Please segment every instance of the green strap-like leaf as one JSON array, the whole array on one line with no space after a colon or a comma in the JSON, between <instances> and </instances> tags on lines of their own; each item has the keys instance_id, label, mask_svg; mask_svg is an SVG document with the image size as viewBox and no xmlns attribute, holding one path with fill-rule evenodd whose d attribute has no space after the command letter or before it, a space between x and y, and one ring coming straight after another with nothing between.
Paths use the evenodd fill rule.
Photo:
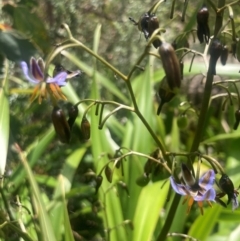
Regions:
<instances>
[{"instance_id":1,"label":"green strap-like leaf","mask_svg":"<svg viewBox=\"0 0 240 241\"><path fill-rule=\"evenodd\" d=\"M6 60L5 65L5 73L6 73L0 84L0 147L1 151L0 160L0 173L1 177L4 174L6 162L8 148L9 134L9 105L7 92L8 90L8 74L7 76L8 70L8 64Z\"/></svg>"},{"instance_id":2,"label":"green strap-like leaf","mask_svg":"<svg viewBox=\"0 0 240 241\"><path fill-rule=\"evenodd\" d=\"M163 183L162 181L160 182L156 182L143 188L139 197L135 214L133 222L134 228L132 241L141 241L152 240L153 233L155 229L161 210L163 207L166 200L169 185L165 184L162 189L161 187Z\"/></svg>"}]
</instances>

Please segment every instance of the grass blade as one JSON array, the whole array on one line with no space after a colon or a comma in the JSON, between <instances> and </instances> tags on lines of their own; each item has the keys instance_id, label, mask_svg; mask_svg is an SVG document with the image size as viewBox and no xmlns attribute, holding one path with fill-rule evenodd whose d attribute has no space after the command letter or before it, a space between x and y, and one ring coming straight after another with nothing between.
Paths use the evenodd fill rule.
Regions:
<instances>
[{"instance_id":1,"label":"grass blade","mask_svg":"<svg viewBox=\"0 0 240 241\"><path fill-rule=\"evenodd\" d=\"M9 134L9 111L8 94L7 96L8 90L8 63L9 62L5 61L5 74L0 87L0 145L1 149L0 162L0 176L4 175L6 162L8 148Z\"/></svg>"}]
</instances>

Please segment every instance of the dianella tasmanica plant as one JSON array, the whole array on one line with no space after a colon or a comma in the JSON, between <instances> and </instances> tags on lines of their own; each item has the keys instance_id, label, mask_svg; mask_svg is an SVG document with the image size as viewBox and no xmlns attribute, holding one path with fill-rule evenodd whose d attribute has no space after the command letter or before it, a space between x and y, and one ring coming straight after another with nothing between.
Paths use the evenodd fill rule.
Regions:
<instances>
[{"instance_id":1,"label":"dianella tasmanica plant","mask_svg":"<svg viewBox=\"0 0 240 241\"><path fill-rule=\"evenodd\" d=\"M207 0L194 3L190 1L161 0L151 5L141 3L139 14L133 13L125 23L132 31L131 39L137 47L132 59L123 71L100 54L102 25L98 24L93 35L93 46L78 39L68 24L62 23L61 28L64 38L53 45L51 51L22 58L20 54L16 59L3 51L4 68L0 92L1 143L4 149L1 161L1 229L0 236L8 240L98 240L115 241L218 240L223 236L228 240L238 240L239 233L238 187L240 183L239 147L240 143L240 95L239 91L240 69L239 16L240 10L239 1ZM18 119L16 113L21 114L31 112L34 116L22 120L32 132L27 132L30 137L20 138L13 126ZM32 96L23 102L21 112L11 105L15 95L23 97L30 92ZM31 124L38 118L44 119L44 125L35 126L31 128ZM84 78L89 82L89 91L79 87ZM16 75L9 67L9 59L15 62ZM145 38L133 38L139 34ZM113 58L118 58L118 54L113 53ZM12 121L9 129L9 116Z\"/></svg>"}]
</instances>

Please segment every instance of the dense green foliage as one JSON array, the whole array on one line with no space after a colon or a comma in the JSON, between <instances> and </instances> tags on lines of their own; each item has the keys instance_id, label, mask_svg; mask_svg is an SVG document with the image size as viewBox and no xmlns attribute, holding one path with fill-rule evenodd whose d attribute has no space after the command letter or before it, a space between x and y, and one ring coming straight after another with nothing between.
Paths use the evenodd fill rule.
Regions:
<instances>
[{"instance_id":1,"label":"dense green foliage","mask_svg":"<svg viewBox=\"0 0 240 241\"><path fill-rule=\"evenodd\" d=\"M34 0L21 0L14 3L1 3L0 58L1 69L0 88L0 216L0 240L42 240L61 241L84 240L129 241L232 240L239 240L239 209L232 211L232 202L227 205L228 199L237 201L237 191L240 181L239 147L240 133L238 125L240 120L239 69L240 51L239 34L239 1L173 1L146 1L48 0L39 2ZM216 178L214 188L217 194L215 202L211 202L212 208L204 198L203 216L195 201L188 214L189 201L182 206L183 197L175 192L169 182L170 175L180 183L184 177L181 168L182 163L186 164L195 178L210 169L215 170ZM63 65L69 72L81 70L80 74L68 80L67 84L59 90L44 78L37 87L28 82L20 67L21 61L29 62L32 56L43 58L45 62L44 75L55 77L56 66ZM157 16L160 27L151 32L149 25L141 25L143 33L135 25L146 11L150 18ZM208 9L210 18L206 21L196 17L204 2ZM228 49L228 59L226 65L221 65L220 58L224 48ZM179 80L178 61L183 63L183 78ZM166 50L158 51L165 41L175 46L175 51L166 44ZM201 23L208 24L211 37L208 44L207 27L200 28ZM68 110L74 106L78 108L77 118ZM34 88L39 96L33 101L29 101ZM162 108L157 116L159 103L168 97ZM216 75L214 75L215 57L217 62ZM159 46L153 47L154 40ZM202 30L205 35L201 40ZM222 184L221 180L230 182Z\"/></svg>"}]
</instances>

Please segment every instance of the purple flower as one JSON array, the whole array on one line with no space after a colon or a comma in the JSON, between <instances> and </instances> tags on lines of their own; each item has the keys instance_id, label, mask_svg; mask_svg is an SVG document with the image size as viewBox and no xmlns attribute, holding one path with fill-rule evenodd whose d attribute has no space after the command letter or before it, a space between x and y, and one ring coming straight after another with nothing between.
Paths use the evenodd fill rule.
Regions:
<instances>
[{"instance_id":1,"label":"purple flower","mask_svg":"<svg viewBox=\"0 0 240 241\"><path fill-rule=\"evenodd\" d=\"M25 76L28 81L34 84L39 84L39 82L43 82L44 80L44 63L42 59L40 57L37 61L36 59L32 57L30 60L30 70L28 67L27 63L23 61L20 64L22 69ZM46 83L54 83L58 85L59 86L64 86L66 85L66 81L67 75L68 75L66 71L62 71L55 76L53 77L47 77L46 79Z\"/></svg>"},{"instance_id":2,"label":"purple flower","mask_svg":"<svg viewBox=\"0 0 240 241\"><path fill-rule=\"evenodd\" d=\"M33 93L30 100L32 102L35 98L39 97L38 98L39 103L41 103L43 98L45 98L49 94L53 103L55 104L57 100L62 99L66 100L66 98L63 94L60 88L61 87L66 85L66 80L68 76L68 74L66 71L62 71L52 77L46 76L44 76L44 70L45 66L44 62L40 57L37 61L33 56L30 60L30 63L29 68L27 64L25 61L19 62L25 77L28 81L36 86L33 91Z\"/></svg>"},{"instance_id":3,"label":"purple flower","mask_svg":"<svg viewBox=\"0 0 240 241\"><path fill-rule=\"evenodd\" d=\"M214 201L216 196L216 193L214 188L213 187L215 180L215 174L213 170L210 170L203 174L199 180L195 180L190 171L185 164L182 164L181 170L183 179L184 180L184 184L178 184L171 175L170 180L171 185L175 192L186 197L184 201L185 203L188 199L188 208L187 212L189 213L194 201L198 201L197 202L202 214L203 214L203 201L207 201L209 203L210 207L211 205L210 201Z\"/></svg>"}]
</instances>

